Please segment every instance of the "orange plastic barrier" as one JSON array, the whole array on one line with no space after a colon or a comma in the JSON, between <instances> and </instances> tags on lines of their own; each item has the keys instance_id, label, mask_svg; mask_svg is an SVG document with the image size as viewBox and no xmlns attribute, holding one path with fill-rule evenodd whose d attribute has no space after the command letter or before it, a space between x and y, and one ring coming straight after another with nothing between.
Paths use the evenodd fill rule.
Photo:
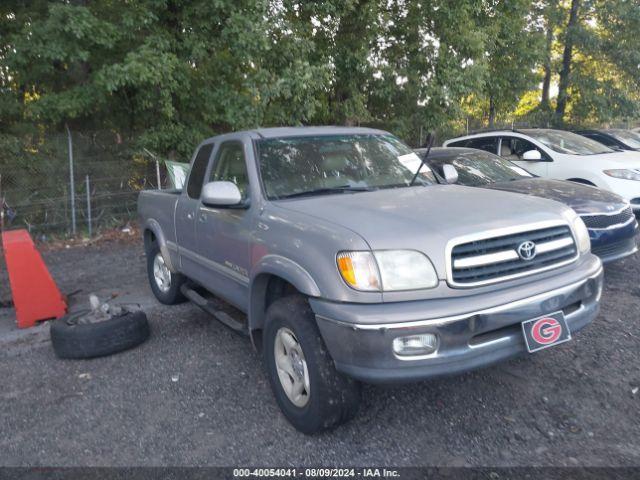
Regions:
<instances>
[{"instance_id":1,"label":"orange plastic barrier","mask_svg":"<svg viewBox=\"0 0 640 480\"><path fill-rule=\"evenodd\" d=\"M67 310L66 302L52 278L41 256L37 250L27 230L13 230L2 232L2 241L17 319L18 328L26 328L34 326L36 322L64 316Z\"/></svg>"}]
</instances>

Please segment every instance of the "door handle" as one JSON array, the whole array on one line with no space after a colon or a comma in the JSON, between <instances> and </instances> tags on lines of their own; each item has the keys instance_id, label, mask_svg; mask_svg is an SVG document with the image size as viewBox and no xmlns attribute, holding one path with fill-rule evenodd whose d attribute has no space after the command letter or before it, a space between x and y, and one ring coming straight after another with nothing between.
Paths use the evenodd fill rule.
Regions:
<instances>
[{"instance_id":1,"label":"door handle","mask_svg":"<svg viewBox=\"0 0 640 480\"><path fill-rule=\"evenodd\" d=\"M187 219L192 220L193 218L193 213L188 213L187 215Z\"/></svg>"}]
</instances>

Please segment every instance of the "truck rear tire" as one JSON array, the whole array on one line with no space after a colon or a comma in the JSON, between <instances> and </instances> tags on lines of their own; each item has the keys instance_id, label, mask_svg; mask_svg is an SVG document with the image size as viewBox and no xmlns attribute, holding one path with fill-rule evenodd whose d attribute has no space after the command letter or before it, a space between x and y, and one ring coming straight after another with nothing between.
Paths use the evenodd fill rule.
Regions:
<instances>
[{"instance_id":1,"label":"truck rear tire","mask_svg":"<svg viewBox=\"0 0 640 480\"><path fill-rule=\"evenodd\" d=\"M269 307L266 313L263 347L264 357L269 380L277 402L285 416L296 429L306 434L311 434L333 428L353 418L357 413L361 397L360 386L358 382L337 372L317 326L314 315L305 297L298 295L290 295L274 301Z\"/></svg>"},{"instance_id":2,"label":"truck rear tire","mask_svg":"<svg viewBox=\"0 0 640 480\"><path fill-rule=\"evenodd\" d=\"M181 303L187 300L180 290L186 279L182 274L171 272L165 262L157 243L153 242L149 246L146 251L148 280L152 291L157 299L163 304L170 305Z\"/></svg>"}]
</instances>

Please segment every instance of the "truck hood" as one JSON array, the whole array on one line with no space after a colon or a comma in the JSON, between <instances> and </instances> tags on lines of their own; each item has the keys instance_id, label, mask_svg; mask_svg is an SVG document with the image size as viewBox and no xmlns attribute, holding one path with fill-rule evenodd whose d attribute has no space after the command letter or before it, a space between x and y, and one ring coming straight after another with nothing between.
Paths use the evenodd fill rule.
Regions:
<instances>
[{"instance_id":1,"label":"truck hood","mask_svg":"<svg viewBox=\"0 0 640 480\"><path fill-rule=\"evenodd\" d=\"M387 189L369 192L334 194L301 199L282 200L276 203L278 207L295 211L311 218L315 217L347 228L360 235L372 249L410 249L424 252L432 261L440 277L445 278L446 265L445 252L447 243L454 238L470 234L508 227L520 226L547 221L563 221L562 213L569 207L545 199L499 191L454 185L435 185L427 187L418 186L409 188Z\"/></svg>"},{"instance_id":2,"label":"truck hood","mask_svg":"<svg viewBox=\"0 0 640 480\"><path fill-rule=\"evenodd\" d=\"M582 215L617 211L625 207L627 203L623 198L616 194L594 187L573 182L538 178L528 178L507 182L500 182L488 185L484 188L513 192L554 200L566 204Z\"/></svg>"}]
</instances>

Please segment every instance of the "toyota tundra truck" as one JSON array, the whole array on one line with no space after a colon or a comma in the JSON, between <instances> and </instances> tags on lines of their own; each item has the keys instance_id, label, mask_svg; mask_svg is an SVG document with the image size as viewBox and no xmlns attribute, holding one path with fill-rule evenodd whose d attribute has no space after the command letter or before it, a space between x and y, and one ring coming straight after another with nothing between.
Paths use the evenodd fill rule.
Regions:
<instances>
[{"instance_id":1,"label":"toyota tundra truck","mask_svg":"<svg viewBox=\"0 0 640 480\"><path fill-rule=\"evenodd\" d=\"M354 416L360 401L360 382L383 383L413 382L466 371L564 343L597 316L603 277L601 261L590 252L589 234L584 224L572 209L554 201L513 193L437 183L434 174L409 147L387 132L367 128L300 127L259 129L215 136L197 146L183 190L142 191L138 202L151 289L161 303L172 304L189 299L233 329L247 335L262 356L275 399L288 420L301 432L312 433L336 426ZM217 296L243 313L235 316L219 310Z\"/></svg>"}]
</instances>

